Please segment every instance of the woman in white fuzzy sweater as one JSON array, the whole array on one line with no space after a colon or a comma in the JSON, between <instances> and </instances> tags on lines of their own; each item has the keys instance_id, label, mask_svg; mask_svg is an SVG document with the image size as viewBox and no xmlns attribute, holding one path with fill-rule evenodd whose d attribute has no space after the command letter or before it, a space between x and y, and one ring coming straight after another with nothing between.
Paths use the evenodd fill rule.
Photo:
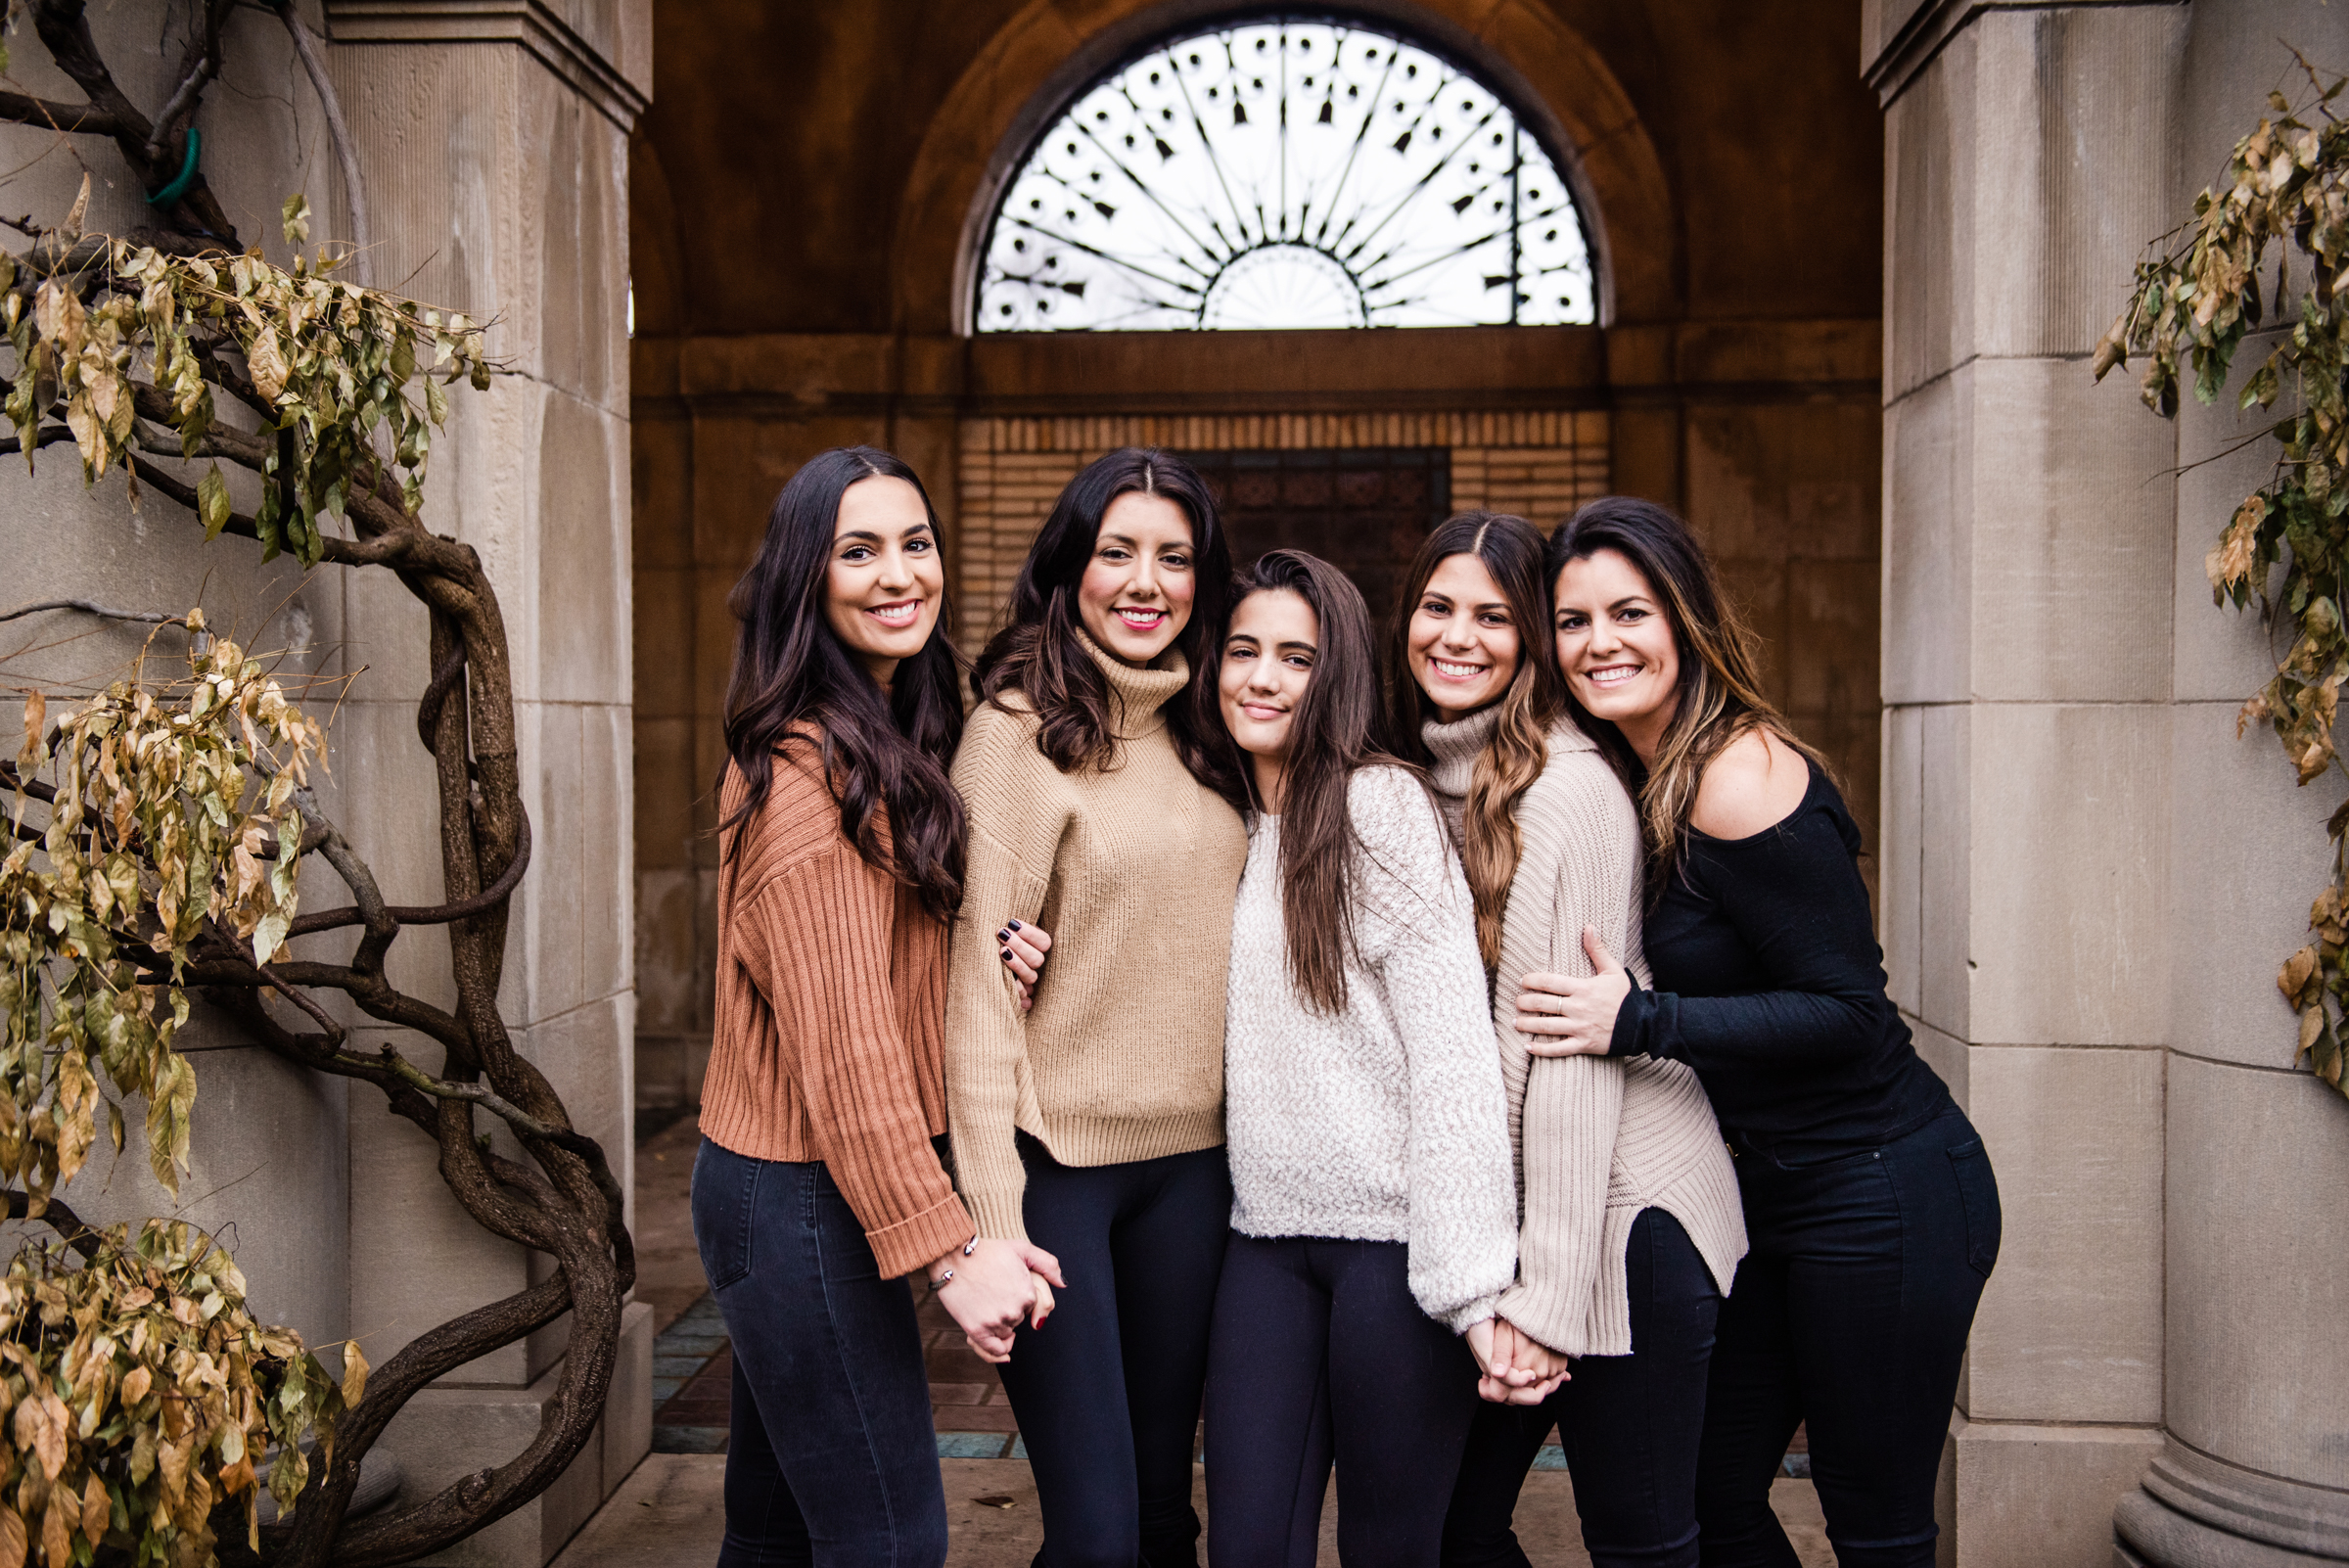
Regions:
<instances>
[{"instance_id":1,"label":"woman in white fuzzy sweater","mask_svg":"<svg viewBox=\"0 0 2349 1568\"><path fill-rule=\"evenodd\" d=\"M1236 899L1226 1025L1225 1091L1234 1214L1211 1338L1206 1438L1211 1562L1218 1568L1313 1563L1324 1489L1336 1464L1340 1556L1350 1567L1433 1564L1456 1472L1478 1405L1476 1390L1497 1300L1515 1276L1515 1219L1504 1093L1468 890L1426 786L1370 745L1376 696L1372 640L1360 595L1332 566L1298 552L1271 551L1252 569L1212 669L1225 725L1251 766L1250 853Z\"/></svg>"}]
</instances>

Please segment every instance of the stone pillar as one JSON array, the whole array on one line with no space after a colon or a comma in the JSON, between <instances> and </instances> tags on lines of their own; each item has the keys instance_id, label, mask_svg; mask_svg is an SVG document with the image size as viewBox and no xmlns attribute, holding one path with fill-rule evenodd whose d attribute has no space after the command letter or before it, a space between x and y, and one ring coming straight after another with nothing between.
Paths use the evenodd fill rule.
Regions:
<instances>
[{"instance_id":1,"label":"stone pillar","mask_svg":"<svg viewBox=\"0 0 2349 1568\"><path fill-rule=\"evenodd\" d=\"M632 1190L633 931L626 147L651 86L650 0L526 0L491 6L437 0L328 0L329 58L369 183L376 279L484 321L501 369L488 392L463 399L435 457L434 523L479 549L499 590L512 650L525 794L539 847L516 902L501 1000L521 1049L547 1073L579 1128L603 1143L624 1187ZM351 1317L386 1353L452 1314L525 1288L545 1264L479 1228L443 1189L429 1146L387 1117L351 1118ZM402 1464L410 1499L516 1455L530 1439L560 1379L568 1320L468 1366L411 1403L383 1440ZM635 1305L624 1319L621 1361L603 1430L552 1490L435 1561L533 1568L549 1559L650 1448L650 1309ZM345 723L353 740L404 760L414 751L412 705L425 677L420 611L394 584L371 583L364 603L354 591L348 634L374 669ZM400 872L437 886L436 851L429 834L413 839L417 864ZM432 810L428 792L409 788L385 804L400 821Z\"/></svg>"},{"instance_id":2,"label":"stone pillar","mask_svg":"<svg viewBox=\"0 0 2349 1568\"><path fill-rule=\"evenodd\" d=\"M2145 411L2126 374L2093 385L2087 356L2123 302L2140 247L2180 220L2290 66L2279 34L2326 59L2347 55L2342 19L2311 2L2020 6L1884 0L1869 7L1863 56L1887 108L1883 935L1894 996L1985 1135L2005 1203L2005 1246L1977 1320L1944 1465L1942 1562L1956 1565L2287 1562L2286 1549L2347 1555L2349 1363L2331 1324L2349 1281L2336 1195L2349 1172L2349 1105L2292 1065L2293 1022L2271 983L2324 870L2326 799L2295 792L2268 735L2234 739L2234 711L2272 666L2257 620L2212 609L2200 559L2266 457L2176 473L2226 442L2234 422L2197 409L2173 425Z\"/></svg>"}]
</instances>

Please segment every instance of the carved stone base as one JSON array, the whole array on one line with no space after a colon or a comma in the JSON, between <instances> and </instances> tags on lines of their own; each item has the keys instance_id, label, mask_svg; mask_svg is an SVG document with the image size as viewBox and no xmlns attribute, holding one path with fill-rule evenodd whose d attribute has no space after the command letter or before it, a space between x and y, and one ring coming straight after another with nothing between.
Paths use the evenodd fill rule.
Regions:
<instances>
[{"instance_id":1,"label":"carved stone base","mask_svg":"<svg viewBox=\"0 0 2349 1568\"><path fill-rule=\"evenodd\" d=\"M2310 1568L2316 1564L2349 1562L2349 1494L2283 1481L2228 1464L2171 1442L2150 1467L2139 1491L2122 1499L2114 1515L2116 1568Z\"/></svg>"}]
</instances>

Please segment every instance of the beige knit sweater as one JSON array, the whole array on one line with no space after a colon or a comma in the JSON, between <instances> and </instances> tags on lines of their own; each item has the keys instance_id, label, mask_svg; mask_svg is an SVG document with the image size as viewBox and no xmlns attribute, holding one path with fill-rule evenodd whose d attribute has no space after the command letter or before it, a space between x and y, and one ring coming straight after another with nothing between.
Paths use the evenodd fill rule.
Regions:
<instances>
[{"instance_id":1,"label":"beige knit sweater","mask_svg":"<svg viewBox=\"0 0 2349 1568\"><path fill-rule=\"evenodd\" d=\"M1499 1314L1551 1348L1571 1356L1632 1353L1625 1257L1631 1227L1642 1208L1662 1208L1684 1226L1725 1296L1747 1245L1739 1191L1727 1150L1702 1087L1686 1065L1641 1057L1531 1058L1513 1021L1521 978L1539 970L1585 978L1593 972L1580 941L1586 923L1644 985L1649 978L1639 945L1640 833L1635 807L1595 745L1568 720L1548 735L1549 761L1515 808L1524 849L1509 894L1494 993L1495 1017L1519 1161L1521 1211L1518 1282L1500 1299ZM1477 757L1491 735L1497 713L1490 708L1456 723L1426 726L1439 797L1456 835Z\"/></svg>"},{"instance_id":2,"label":"beige knit sweater","mask_svg":"<svg viewBox=\"0 0 2349 1568\"><path fill-rule=\"evenodd\" d=\"M1221 1145L1226 981L1234 896L1249 849L1241 816L1182 766L1160 709L1188 686L1186 662L1171 651L1162 669L1132 669L1085 644L1109 680L1120 740L1112 765L1063 774L1036 746L1038 722L1016 696L1010 714L984 704L973 712L951 774L967 805L970 832L962 913L950 940L945 1049L949 1124L958 1183L984 1235L1024 1239L1024 1171L1014 1144L1015 1129L1032 1134L1062 1164L1084 1167L1148 1159ZM1050 931L1056 946L1028 1015L1019 1013L993 934L1014 917Z\"/></svg>"}]
</instances>

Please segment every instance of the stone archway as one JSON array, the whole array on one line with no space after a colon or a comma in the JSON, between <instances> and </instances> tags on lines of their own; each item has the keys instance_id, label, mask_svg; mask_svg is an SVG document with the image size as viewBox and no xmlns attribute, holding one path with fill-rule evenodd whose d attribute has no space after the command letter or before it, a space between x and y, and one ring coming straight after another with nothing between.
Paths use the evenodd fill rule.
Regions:
<instances>
[{"instance_id":1,"label":"stone archway","mask_svg":"<svg viewBox=\"0 0 2349 1568\"><path fill-rule=\"evenodd\" d=\"M1001 184L1037 130L1084 84L1171 27L1214 23L1262 9L1225 0L1113 0L1082 10L1062 0L1034 0L992 35L961 75L929 125L899 206L894 244L893 301L896 330L913 334L967 334L973 259ZM1676 224L1663 163L1626 90L1593 47L1544 7L1523 0L1360 0L1347 9L1417 33L1470 63L1504 92L1555 148L1590 233L1598 276L1600 324L1669 319L1678 313Z\"/></svg>"}]
</instances>

